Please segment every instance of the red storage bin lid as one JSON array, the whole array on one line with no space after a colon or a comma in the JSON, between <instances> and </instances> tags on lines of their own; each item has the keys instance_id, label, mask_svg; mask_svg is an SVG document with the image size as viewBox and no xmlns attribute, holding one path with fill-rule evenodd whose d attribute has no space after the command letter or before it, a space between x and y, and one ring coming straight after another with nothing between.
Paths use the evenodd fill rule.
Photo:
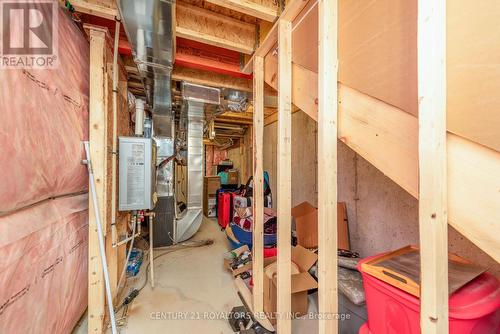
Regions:
<instances>
[{"instance_id":1,"label":"red storage bin lid","mask_svg":"<svg viewBox=\"0 0 500 334\"><path fill-rule=\"evenodd\" d=\"M449 317L457 319L476 319L494 312L500 308L500 281L494 276L488 273L484 273L479 276L459 289L449 297ZM418 299L402 290L392 286L374 277L379 282L383 285L396 289L400 292L400 296L404 295L411 299L419 300ZM363 272L361 264L377 256L372 256L359 261L357 267L358 271ZM363 274L371 276L368 272Z\"/></svg>"},{"instance_id":2,"label":"red storage bin lid","mask_svg":"<svg viewBox=\"0 0 500 334\"><path fill-rule=\"evenodd\" d=\"M487 273L484 273L458 290L449 297L449 315L454 318L461 319L472 319L481 317L487 314L491 313L500 308L500 284L497 278Z\"/></svg>"}]
</instances>

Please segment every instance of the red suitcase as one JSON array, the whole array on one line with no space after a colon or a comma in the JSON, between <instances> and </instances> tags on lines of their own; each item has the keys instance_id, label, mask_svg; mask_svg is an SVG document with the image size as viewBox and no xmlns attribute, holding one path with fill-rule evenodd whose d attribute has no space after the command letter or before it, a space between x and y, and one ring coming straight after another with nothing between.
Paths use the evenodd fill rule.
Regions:
<instances>
[{"instance_id":1,"label":"red suitcase","mask_svg":"<svg viewBox=\"0 0 500 334\"><path fill-rule=\"evenodd\" d=\"M226 192L219 192L218 195L217 212L218 220L218 224L222 227L220 228L225 229L228 224L230 223L231 219L231 211L232 193Z\"/></svg>"}]
</instances>

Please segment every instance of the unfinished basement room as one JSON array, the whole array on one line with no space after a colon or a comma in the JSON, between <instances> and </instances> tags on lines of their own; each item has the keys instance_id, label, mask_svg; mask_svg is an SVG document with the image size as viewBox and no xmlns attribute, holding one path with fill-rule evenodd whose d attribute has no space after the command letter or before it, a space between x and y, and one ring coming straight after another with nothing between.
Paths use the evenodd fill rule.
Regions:
<instances>
[{"instance_id":1,"label":"unfinished basement room","mask_svg":"<svg viewBox=\"0 0 500 334\"><path fill-rule=\"evenodd\" d=\"M0 0L0 334L500 334L500 0Z\"/></svg>"}]
</instances>

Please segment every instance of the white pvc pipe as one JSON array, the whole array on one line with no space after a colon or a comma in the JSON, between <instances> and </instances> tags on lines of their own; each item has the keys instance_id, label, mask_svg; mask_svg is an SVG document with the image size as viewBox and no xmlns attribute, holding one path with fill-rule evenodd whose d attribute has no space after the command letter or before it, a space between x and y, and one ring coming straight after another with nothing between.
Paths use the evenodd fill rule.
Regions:
<instances>
[{"instance_id":1,"label":"white pvc pipe","mask_svg":"<svg viewBox=\"0 0 500 334\"><path fill-rule=\"evenodd\" d=\"M112 149L112 176L111 199L111 223L112 243L112 247L116 247L117 240L116 215L116 190L117 170L116 166L117 162L117 118L118 72L118 52L120 28L120 21L116 19L115 28L114 44L113 65L113 108Z\"/></svg>"},{"instance_id":2,"label":"white pvc pipe","mask_svg":"<svg viewBox=\"0 0 500 334\"><path fill-rule=\"evenodd\" d=\"M95 181L93 172L91 164L90 155L89 142L84 140L84 146L86 155L87 163L87 167L88 171L93 204L95 218L97 227L97 231L101 261L104 276L106 293L108 304L110 320L111 324L112 334L117 334L116 322L112 296L108 269L106 255L105 251L104 236L103 236L101 220L99 210L99 204L97 200L97 196L95 186Z\"/></svg>"},{"instance_id":3,"label":"white pvc pipe","mask_svg":"<svg viewBox=\"0 0 500 334\"><path fill-rule=\"evenodd\" d=\"M137 99L136 102L135 123L135 135L138 136L143 136L144 126L144 116L145 118L144 106L145 102L141 99Z\"/></svg>"}]
</instances>

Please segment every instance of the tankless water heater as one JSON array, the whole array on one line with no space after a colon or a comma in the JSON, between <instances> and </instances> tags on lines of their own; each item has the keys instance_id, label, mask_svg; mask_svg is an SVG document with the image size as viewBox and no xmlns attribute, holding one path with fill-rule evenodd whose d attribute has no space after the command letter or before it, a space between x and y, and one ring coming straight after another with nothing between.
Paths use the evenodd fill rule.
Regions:
<instances>
[{"instance_id":1,"label":"tankless water heater","mask_svg":"<svg viewBox=\"0 0 500 334\"><path fill-rule=\"evenodd\" d=\"M119 137L119 211L138 210L153 209L154 205L155 179L155 162L156 157L154 141L150 138L134 137Z\"/></svg>"}]
</instances>

